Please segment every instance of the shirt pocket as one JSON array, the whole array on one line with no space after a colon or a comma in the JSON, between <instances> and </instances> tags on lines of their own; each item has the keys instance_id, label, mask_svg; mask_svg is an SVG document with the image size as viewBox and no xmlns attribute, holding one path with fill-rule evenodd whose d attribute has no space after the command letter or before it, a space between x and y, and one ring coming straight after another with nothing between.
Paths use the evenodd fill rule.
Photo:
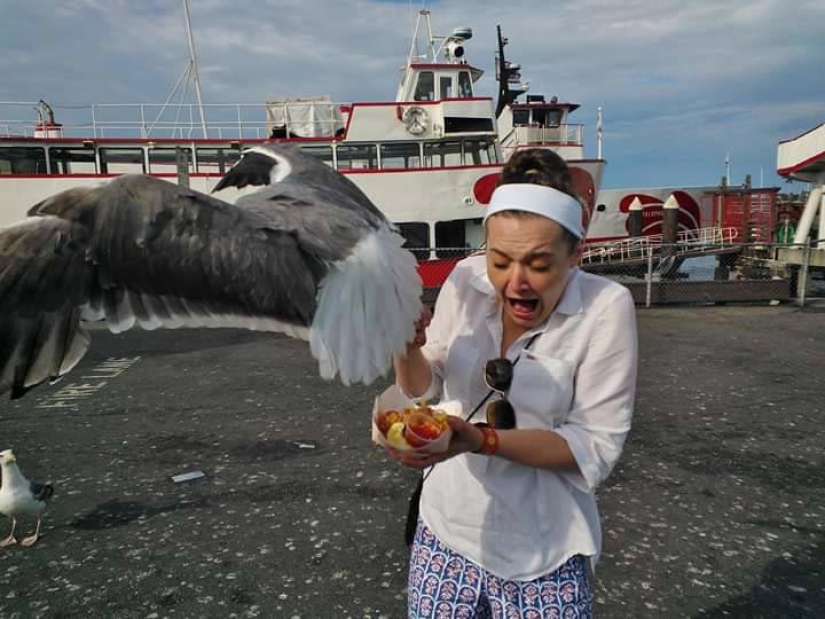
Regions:
<instances>
[{"instance_id":1,"label":"shirt pocket","mask_svg":"<svg viewBox=\"0 0 825 619\"><path fill-rule=\"evenodd\" d=\"M573 362L525 351L520 358L515 368L513 382L508 396L516 411L518 428L552 429L564 423L571 407L574 390L574 380L575 368Z\"/></svg>"}]
</instances>

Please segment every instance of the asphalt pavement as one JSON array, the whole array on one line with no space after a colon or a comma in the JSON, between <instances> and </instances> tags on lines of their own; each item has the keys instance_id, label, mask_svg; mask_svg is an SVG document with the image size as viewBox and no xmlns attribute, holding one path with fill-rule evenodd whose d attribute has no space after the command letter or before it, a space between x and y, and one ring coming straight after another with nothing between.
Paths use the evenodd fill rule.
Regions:
<instances>
[{"instance_id":1,"label":"asphalt pavement","mask_svg":"<svg viewBox=\"0 0 825 619\"><path fill-rule=\"evenodd\" d=\"M401 469L369 441L371 401L389 382L350 388L320 379L306 344L277 335L230 330L132 331L118 336L95 329L92 348L80 366L57 384L40 386L18 401L0 400L0 449L13 448L26 477L55 483L55 492L44 520L44 536L33 548L0 548L0 618L163 617L404 618L407 554L403 541L404 516L416 473ZM825 313L783 306L639 309L641 359L637 413L622 460L598 494L604 529L604 552L597 569L597 618L825 617ZM193 472L204 476L175 483L172 476ZM33 530L34 520L24 519L18 534Z\"/></svg>"}]
</instances>

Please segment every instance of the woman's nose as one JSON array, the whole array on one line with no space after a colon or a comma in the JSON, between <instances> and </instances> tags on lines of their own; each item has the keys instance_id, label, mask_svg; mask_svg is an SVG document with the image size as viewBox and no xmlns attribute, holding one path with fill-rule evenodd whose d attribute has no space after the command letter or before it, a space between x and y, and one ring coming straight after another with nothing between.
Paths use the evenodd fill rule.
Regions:
<instances>
[{"instance_id":1,"label":"woman's nose","mask_svg":"<svg viewBox=\"0 0 825 619\"><path fill-rule=\"evenodd\" d=\"M521 291L529 288L529 283L528 283L526 270L522 265L514 264L509 283L510 288L515 291Z\"/></svg>"}]
</instances>

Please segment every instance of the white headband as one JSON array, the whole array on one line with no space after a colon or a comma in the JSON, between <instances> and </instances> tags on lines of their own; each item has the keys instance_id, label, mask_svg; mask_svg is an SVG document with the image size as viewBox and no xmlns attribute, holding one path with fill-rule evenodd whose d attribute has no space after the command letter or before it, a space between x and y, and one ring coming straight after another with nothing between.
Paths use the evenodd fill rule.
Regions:
<instances>
[{"instance_id":1,"label":"white headband","mask_svg":"<svg viewBox=\"0 0 825 619\"><path fill-rule=\"evenodd\" d=\"M498 186L494 191L484 217L485 223L493 214L503 211L510 210L525 211L549 218L562 226L578 238L582 238L582 207L579 201L566 193L547 186L530 183L511 183Z\"/></svg>"}]
</instances>

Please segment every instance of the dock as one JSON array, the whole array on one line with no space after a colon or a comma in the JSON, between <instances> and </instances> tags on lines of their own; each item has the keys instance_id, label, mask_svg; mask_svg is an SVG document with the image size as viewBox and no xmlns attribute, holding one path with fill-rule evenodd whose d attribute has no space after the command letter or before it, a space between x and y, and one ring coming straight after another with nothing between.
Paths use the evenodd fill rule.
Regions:
<instances>
[{"instance_id":1,"label":"dock","mask_svg":"<svg viewBox=\"0 0 825 619\"><path fill-rule=\"evenodd\" d=\"M344 387L321 379L304 343L275 335L219 329L144 332L136 329L118 336L95 329L90 354L73 373L55 385L38 387L19 401L0 401L2 448L14 448L24 475L55 482L55 494L44 520L44 536L33 549L0 549L0 617L207 617L394 618L404 616L407 556L402 533L407 500L416 476L393 462L368 439L372 400L388 383L388 378L368 387ZM822 421L825 383L805 377L822 361L822 313L783 307L639 308L640 364L637 406L631 433L619 464L599 491L605 547L597 568L596 609L600 619L681 617L812 618L825 616L825 488ZM197 471L204 476L177 483L172 477ZM22 519L20 532L27 532L34 522Z\"/></svg>"}]
</instances>

